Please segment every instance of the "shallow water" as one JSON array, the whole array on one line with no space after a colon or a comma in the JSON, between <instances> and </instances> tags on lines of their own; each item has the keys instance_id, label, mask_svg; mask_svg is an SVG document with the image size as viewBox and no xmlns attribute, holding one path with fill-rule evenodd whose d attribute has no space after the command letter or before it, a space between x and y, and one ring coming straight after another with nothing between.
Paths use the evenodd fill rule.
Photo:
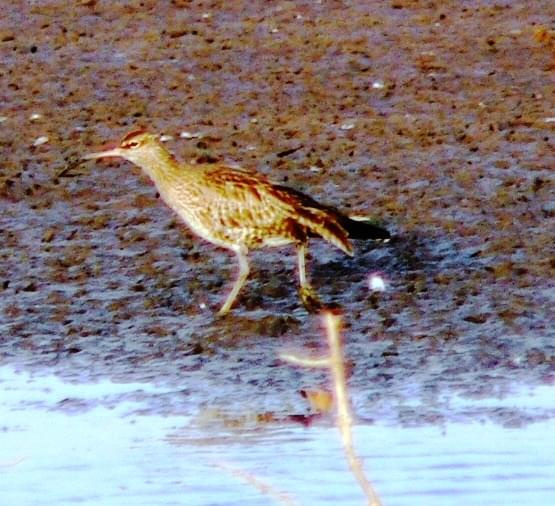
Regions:
<instances>
[{"instance_id":1,"label":"shallow water","mask_svg":"<svg viewBox=\"0 0 555 506\"><path fill-rule=\"evenodd\" d=\"M340 504L363 504L362 496L344 461L335 427L323 422L307 427L281 423L232 428L188 416L158 416L144 405L145 394L163 396L171 392L163 387L140 383L113 383L105 380L94 384L68 384L50 375L33 376L6 366L0 369L0 441L1 503L22 505L63 504L117 505L122 504L266 505L273 502L238 475L246 472L288 495L297 504L325 505ZM372 481L385 505L425 504L429 505L506 504L549 505L555 496L555 456L551 444L555 426L553 385L527 389L515 387L509 397L475 400L454 396L449 400L458 412L486 409L516 409L540 421L508 428L492 422L485 423L449 421L440 425L401 427L378 419L372 424L355 425L356 448Z\"/></svg>"},{"instance_id":2,"label":"shallow water","mask_svg":"<svg viewBox=\"0 0 555 506\"><path fill-rule=\"evenodd\" d=\"M214 463L222 462L248 471L294 496L300 504L363 504L360 492L346 469L331 422L318 421L306 429L289 421L309 411L301 389L319 389L326 381L325 371L298 371L275 358L283 349L324 354L321 321L302 310L296 293L295 255L290 248L252 252L252 275L229 318L214 319L237 268L233 259L183 229L139 171L126 163L98 162L71 179L54 177L69 162L142 126L174 137L167 144L179 160L215 159L251 168L346 212L374 217L397 237L387 245L354 244L357 254L349 259L322 241L310 241L309 275L323 301L342 307L348 379L357 416L357 446L385 504L554 504L552 446L555 374L553 208L554 128L551 97L553 35L546 16L552 2L442 2L276 2L274 6L237 2L78 2L72 10L60 1L7 3L0 19L0 58L6 79L0 122L0 429L0 504L268 504L270 499ZM373 293L368 282L374 272L384 274L387 290ZM273 422L256 423L256 417L268 413Z\"/></svg>"}]
</instances>

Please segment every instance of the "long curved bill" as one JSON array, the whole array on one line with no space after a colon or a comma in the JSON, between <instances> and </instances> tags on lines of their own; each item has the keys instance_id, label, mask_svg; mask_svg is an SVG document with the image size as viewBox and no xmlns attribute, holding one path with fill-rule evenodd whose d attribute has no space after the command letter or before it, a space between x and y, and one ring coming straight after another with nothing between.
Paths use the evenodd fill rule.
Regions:
<instances>
[{"instance_id":1,"label":"long curved bill","mask_svg":"<svg viewBox=\"0 0 555 506\"><path fill-rule=\"evenodd\" d=\"M100 152L95 152L87 154L83 156L79 159L69 164L58 172L56 173L55 177L63 177L69 175L67 174L80 165L91 159L96 159L108 157L122 157L122 152L120 148L116 148Z\"/></svg>"},{"instance_id":2,"label":"long curved bill","mask_svg":"<svg viewBox=\"0 0 555 506\"><path fill-rule=\"evenodd\" d=\"M122 152L124 151L119 148L115 148L113 149L100 152L96 152L87 154L82 157L82 160L86 160L102 158L109 157L121 157L123 156Z\"/></svg>"},{"instance_id":3,"label":"long curved bill","mask_svg":"<svg viewBox=\"0 0 555 506\"><path fill-rule=\"evenodd\" d=\"M69 172L70 172L74 169L80 165L82 165L86 160L82 158L81 158L69 164L57 172L54 177L56 178L63 177L69 177Z\"/></svg>"}]
</instances>

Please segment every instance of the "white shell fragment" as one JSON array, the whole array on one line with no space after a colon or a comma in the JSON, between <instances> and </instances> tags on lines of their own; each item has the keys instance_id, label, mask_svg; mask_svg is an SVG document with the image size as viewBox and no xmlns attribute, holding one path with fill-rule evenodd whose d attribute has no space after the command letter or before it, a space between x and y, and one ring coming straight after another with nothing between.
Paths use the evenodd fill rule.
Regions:
<instances>
[{"instance_id":1,"label":"white shell fragment","mask_svg":"<svg viewBox=\"0 0 555 506\"><path fill-rule=\"evenodd\" d=\"M179 136L181 137L179 138L187 139L202 138L203 136L203 134L199 132L194 132L182 131Z\"/></svg>"},{"instance_id":2,"label":"white shell fragment","mask_svg":"<svg viewBox=\"0 0 555 506\"><path fill-rule=\"evenodd\" d=\"M33 146L39 146L48 142L49 140L50 139L46 136L40 136L34 141Z\"/></svg>"}]
</instances>

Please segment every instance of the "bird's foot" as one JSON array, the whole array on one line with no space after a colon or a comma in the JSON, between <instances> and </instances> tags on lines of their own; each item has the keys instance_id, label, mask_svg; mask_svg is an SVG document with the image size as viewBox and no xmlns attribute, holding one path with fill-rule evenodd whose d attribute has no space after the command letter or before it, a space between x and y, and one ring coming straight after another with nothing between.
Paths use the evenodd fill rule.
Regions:
<instances>
[{"instance_id":1,"label":"bird's foot","mask_svg":"<svg viewBox=\"0 0 555 506\"><path fill-rule=\"evenodd\" d=\"M320 311L324 306L320 299L312 287L308 286L303 286L299 288L299 295L304 306L309 313L315 313Z\"/></svg>"}]
</instances>

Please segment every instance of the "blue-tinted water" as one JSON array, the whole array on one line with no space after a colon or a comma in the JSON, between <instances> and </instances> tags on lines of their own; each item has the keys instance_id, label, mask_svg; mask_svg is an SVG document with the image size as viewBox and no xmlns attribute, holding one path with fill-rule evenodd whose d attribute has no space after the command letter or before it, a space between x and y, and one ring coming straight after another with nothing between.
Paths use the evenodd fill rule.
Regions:
<instances>
[{"instance_id":1,"label":"blue-tinted water","mask_svg":"<svg viewBox=\"0 0 555 506\"><path fill-rule=\"evenodd\" d=\"M89 385L66 384L54 377L33 377L3 366L0 376L0 505L85 504L96 505L267 505L275 501L239 476L246 473L286 494L294 504L317 505L361 505L364 499L344 460L336 429L330 425L299 426L279 424L231 429L212 424L205 425L190 417L141 414L141 397L145 392L164 394L164 388L140 384L115 384L108 381ZM493 423L449 422L439 426L401 427L379 422L355 427L355 442L368 474L385 505L547 505L554 504L555 486L554 418L509 429ZM474 410L481 404L498 407L517 406L532 411L554 406L555 388L545 386L517 391L508 400L490 399L471 401L454 397L451 402L459 406L470 402Z\"/></svg>"}]
</instances>

